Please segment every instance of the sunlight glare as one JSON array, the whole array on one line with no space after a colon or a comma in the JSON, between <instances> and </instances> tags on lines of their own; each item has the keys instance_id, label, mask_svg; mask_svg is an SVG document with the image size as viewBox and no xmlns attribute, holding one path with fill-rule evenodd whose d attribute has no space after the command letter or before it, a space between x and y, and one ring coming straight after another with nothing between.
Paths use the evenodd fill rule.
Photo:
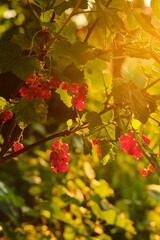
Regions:
<instances>
[{"instance_id":1,"label":"sunlight glare","mask_svg":"<svg viewBox=\"0 0 160 240\"><path fill-rule=\"evenodd\" d=\"M151 1L152 0L146 0L144 1L146 6L149 7L150 7Z\"/></svg>"},{"instance_id":2,"label":"sunlight glare","mask_svg":"<svg viewBox=\"0 0 160 240\"><path fill-rule=\"evenodd\" d=\"M80 28L84 27L88 25L88 21L84 14L79 14L74 16L73 15L72 19L76 24L78 29L82 29Z\"/></svg>"}]
</instances>

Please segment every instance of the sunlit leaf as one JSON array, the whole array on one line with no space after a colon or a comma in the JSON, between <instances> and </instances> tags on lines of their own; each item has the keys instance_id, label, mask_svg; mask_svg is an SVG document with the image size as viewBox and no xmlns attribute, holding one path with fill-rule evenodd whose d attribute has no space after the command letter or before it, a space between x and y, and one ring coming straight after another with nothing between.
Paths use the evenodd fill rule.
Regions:
<instances>
[{"instance_id":1,"label":"sunlit leaf","mask_svg":"<svg viewBox=\"0 0 160 240\"><path fill-rule=\"evenodd\" d=\"M160 19L160 1L158 0L151 0L151 6L154 13L157 18Z\"/></svg>"}]
</instances>

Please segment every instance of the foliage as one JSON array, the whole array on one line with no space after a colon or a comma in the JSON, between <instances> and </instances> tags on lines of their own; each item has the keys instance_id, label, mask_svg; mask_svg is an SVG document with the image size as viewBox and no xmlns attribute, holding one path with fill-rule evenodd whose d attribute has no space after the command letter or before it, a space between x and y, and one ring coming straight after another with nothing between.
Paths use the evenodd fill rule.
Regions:
<instances>
[{"instance_id":1,"label":"foliage","mask_svg":"<svg viewBox=\"0 0 160 240\"><path fill-rule=\"evenodd\" d=\"M159 240L159 187L158 182L160 174L159 135L159 103L160 95L159 91L160 77L159 71L160 59L159 50L160 5L158 0L152 0L148 8L143 1L111 0L77 0L45 0L19 0L15 1L1 1L0 13L0 146L1 179L0 184L0 237L5 240L10 239L62 239L66 240L79 239L143 239ZM53 147L52 139L56 139L61 142L59 147ZM71 157L68 153L68 144Z\"/></svg>"}]
</instances>

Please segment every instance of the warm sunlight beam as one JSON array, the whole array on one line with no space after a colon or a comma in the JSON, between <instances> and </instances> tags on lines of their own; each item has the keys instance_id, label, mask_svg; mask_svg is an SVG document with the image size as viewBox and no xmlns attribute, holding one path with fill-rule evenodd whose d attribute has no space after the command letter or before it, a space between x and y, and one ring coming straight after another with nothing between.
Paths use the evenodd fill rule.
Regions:
<instances>
[{"instance_id":1,"label":"warm sunlight beam","mask_svg":"<svg viewBox=\"0 0 160 240\"><path fill-rule=\"evenodd\" d=\"M144 1L146 6L149 7L150 7L151 1L152 0L146 0Z\"/></svg>"}]
</instances>

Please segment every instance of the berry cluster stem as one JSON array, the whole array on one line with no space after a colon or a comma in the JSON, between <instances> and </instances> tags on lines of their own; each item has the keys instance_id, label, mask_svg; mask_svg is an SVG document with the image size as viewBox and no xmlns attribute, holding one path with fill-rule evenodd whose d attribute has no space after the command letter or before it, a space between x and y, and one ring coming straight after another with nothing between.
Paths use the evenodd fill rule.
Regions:
<instances>
[{"instance_id":1,"label":"berry cluster stem","mask_svg":"<svg viewBox=\"0 0 160 240\"><path fill-rule=\"evenodd\" d=\"M0 157L0 164L5 162L9 160L18 156L19 155L32 149L35 147L39 146L43 144L48 141L52 140L56 138L67 136L69 136L73 133L83 129L87 127L87 124L85 123L81 124L83 125L77 126L70 128L70 130L66 129L60 132L56 133L44 138L41 140L29 145L18 151L7 155L3 157Z\"/></svg>"}]
</instances>

